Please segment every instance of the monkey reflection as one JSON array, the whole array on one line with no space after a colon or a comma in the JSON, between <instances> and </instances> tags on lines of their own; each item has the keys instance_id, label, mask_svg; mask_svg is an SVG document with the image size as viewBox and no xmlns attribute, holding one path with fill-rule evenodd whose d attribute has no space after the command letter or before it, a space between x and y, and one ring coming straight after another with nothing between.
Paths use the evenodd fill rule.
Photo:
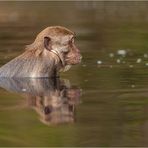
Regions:
<instances>
[{"instance_id":1,"label":"monkey reflection","mask_svg":"<svg viewBox=\"0 0 148 148\"><path fill-rule=\"evenodd\" d=\"M6 89L6 90L15 92L23 94L23 95L27 100L27 104L31 107L40 115L40 119L43 123L48 125L55 124L67 123L71 123L75 121L75 109L76 105L78 105L80 101L79 99L81 94L80 89L74 86L71 86L68 80L52 79L11 79L3 78L5 79L0 79L0 86Z\"/></svg>"}]
</instances>

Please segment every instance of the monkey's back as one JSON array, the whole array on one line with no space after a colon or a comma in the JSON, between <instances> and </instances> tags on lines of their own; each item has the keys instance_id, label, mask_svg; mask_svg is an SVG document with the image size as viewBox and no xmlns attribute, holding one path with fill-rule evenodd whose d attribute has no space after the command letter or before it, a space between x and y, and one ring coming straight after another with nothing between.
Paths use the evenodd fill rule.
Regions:
<instances>
[{"instance_id":1,"label":"monkey's back","mask_svg":"<svg viewBox=\"0 0 148 148\"><path fill-rule=\"evenodd\" d=\"M46 65L48 64L41 60L43 59L35 58L28 58L30 59L23 58L21 58L25 56L24 55L20 55L22 56L17 57L4 65L0 68L0 77L49 77L49 71L48 73L49 69L51 72L51 68Z\"/></svg>"}]
</instances>

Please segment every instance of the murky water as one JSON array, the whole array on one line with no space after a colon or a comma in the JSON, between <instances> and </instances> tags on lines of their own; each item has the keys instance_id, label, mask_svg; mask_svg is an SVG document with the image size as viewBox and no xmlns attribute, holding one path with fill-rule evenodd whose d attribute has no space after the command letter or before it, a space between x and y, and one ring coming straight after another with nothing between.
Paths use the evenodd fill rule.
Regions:
<instances>
[{"instance_id":1,"label":"murky water","mask_svg":"<svg viewBox=\"0 0 148 148\"><path fill-rule=\"evenodd\" d=\"M148 139L148 83L147 79L148 71L148 12L148 3L146 2L58 2L0 2L0 65L2 65L23 52L25 45L30 44L34 39L38 32L47 26L54 25L62 25L76 32L77 36L76 43L83 55L83 62L79 65L75 66L67 72L61 74L61 78L56 80L42 79L0 79L0 146L148 146L147 137Z\"/></svg>"}]
</instances>

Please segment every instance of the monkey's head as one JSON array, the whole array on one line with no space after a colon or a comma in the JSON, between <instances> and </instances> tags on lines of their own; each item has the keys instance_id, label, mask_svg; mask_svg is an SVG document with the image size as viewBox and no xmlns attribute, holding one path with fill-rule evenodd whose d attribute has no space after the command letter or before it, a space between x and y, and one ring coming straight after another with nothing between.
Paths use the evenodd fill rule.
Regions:
<instances>
[{"instance_id":1,"label":"monkey's head","mask_svg":"<svg viewBox=\"0 0 148 148\"><path fill-rule=\"evenodd\" d=\"M41 54L44 51L46 51L46 53L51 52L53 52L60 60L63 68L68 67L68 66L77 64L81 62L81 57L82 59L79 49L75 46L74 42L75 34L71 31L64 27L58 26L51 26L53 27L48 27L41 32L39 33L34 42L31 46L34 44L40 47L41 48L37 48L33 47L37 52L37 54Z\"/></svg>"}]
</instances>

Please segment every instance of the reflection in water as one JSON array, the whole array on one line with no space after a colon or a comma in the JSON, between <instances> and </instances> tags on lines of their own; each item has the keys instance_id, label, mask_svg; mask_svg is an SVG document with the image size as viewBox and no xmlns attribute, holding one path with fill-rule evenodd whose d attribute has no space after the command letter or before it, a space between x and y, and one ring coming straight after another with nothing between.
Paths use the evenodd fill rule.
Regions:
<instances>
[{"instance_id":1,"label":"reflection in water","mask_svg":"<svg viewBox=\"0 0 148 148\"><path fill-rule=\"evenodd\" d=\"M69 123L74 122L75 105L79 104L80 90L80 89L75 86L71 86L69 80L51 79L29 79L25 78L21 79L3 78L4 79L0 79L0 86L6 90L19 93L24 94L25 98L27 98L29 106L33 107L40 116L40 120L47 125L52 124Z\"/></svg>"}]
</instances>

